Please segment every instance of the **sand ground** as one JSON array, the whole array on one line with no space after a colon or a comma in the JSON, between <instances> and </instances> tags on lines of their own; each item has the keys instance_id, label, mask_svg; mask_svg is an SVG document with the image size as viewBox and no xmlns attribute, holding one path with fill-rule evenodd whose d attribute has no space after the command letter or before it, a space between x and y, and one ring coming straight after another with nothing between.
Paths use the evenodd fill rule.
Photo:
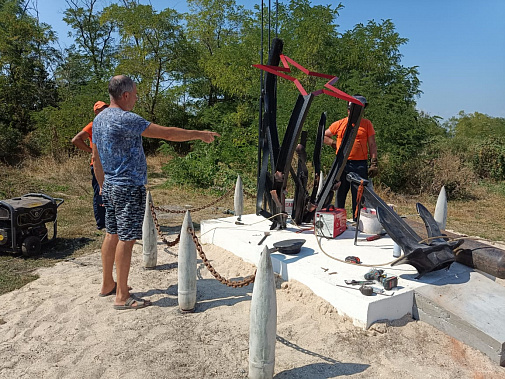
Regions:
<instances>
[{"instance_id":1,"label":"sand ground","mask_svg":"<svg viewBox=\"0 0 505 379\"><path fill-rule=\"evenodd\" d=\"M98 298L101 276L100 252L59 263L55 267L39 269L40 278L15 291L1 296L0 323L0 378L248 378L249 309L253 286L235 289L227 287L214 279L202 263L198 260L197 305L194 313L180 313L177 300L177 246L170 248L159 241L157 269L147 270L142 267L142 247L139 242L135 245L129 282L134 294L151 299L154 305L145 309L122 311L112 309L113 297ZM408 316L394 322L376 323L368 331L354 327L351 321L338 314L332 306L298 282L277 279L277 299L278 311L275 378L337 378L343 376L359 378L505 378L505 370L478 351L463 344L425 323L413 320ZM221 275L232 278L240 278L252 274L255 268L229 252L212 245L203 245L206 254Z\"/></svg>"}]
</instances>

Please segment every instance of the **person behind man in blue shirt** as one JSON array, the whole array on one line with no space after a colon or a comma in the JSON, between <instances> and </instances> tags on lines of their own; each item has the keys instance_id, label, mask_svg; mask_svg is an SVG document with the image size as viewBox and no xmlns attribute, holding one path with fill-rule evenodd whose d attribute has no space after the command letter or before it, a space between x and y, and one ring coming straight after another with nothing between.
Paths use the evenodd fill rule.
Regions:
<instances>
[{"instance_id":1,"label":"person behind man in blue shirt","mask_svg":"<svg viewBox=\"0 0 505 379\"><path fill-rule=\"evenodd\" d=\"M132 251L135 241L142 238L142 227L146 198L147 166L142 144L142 137L158 138L176 142L195 140L211 143L220 134L210 131L186 130L181 128L161 126L150 122L131 112L137 100L137 88L132 79L123 75L112 77L109 83L110 106L94 118L92 134L92 153L95 169L95 174L102 190L102 196L106 211L106 235L101 248L103 272L101 296L116 294L114 309L138 309L151 305L151 301L137 298L130 294L128 286L128 277L130 269ZM116 263L116 283L113 278L113 268Z\"/></svg>"}]
</instances>

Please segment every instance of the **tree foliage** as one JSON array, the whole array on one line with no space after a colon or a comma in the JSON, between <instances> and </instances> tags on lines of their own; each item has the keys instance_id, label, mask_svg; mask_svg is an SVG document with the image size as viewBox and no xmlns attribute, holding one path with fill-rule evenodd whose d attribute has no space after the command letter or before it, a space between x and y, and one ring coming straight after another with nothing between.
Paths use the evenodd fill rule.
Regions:
<instances>
[{"instance_id":1,"label":"tree foliage","mask_svg":"<svg viewBox=\"0 0 505 379\"><path fill-rule=\"evenodd\" d=\"M0 4L0 131L2 146L0 159L7 159L13 155L17 155L20 149L13 149L20 145L23 137L33 130L32 114L48 106L54 106L57 102L57 94L54 82L50 77L47 69L58 56L57 52L51 47L51 43L55 41L55 37L48 24L40 23L31 13L30 2L19 0L2 0Z\"/></svg>"},{"instance_id":2,"label":"tree foliage","mask_svg":"<svg viewBox=\"0 0 505 379\"><path fill-rule=\"evenodd\" d=\"M499 137L505 134L505 120L481 114L460 114L442 125L439 117L432 117L416 110L416 100L421 94L418 68L402 66L401 48L409 41L400 36L391 20L372 21L356 25L350 30L341 30L337 22L342 4L314 5L308 0L289 0L281 3L269 13L266 6L247 9L232 0L187 0L188 12L183 15L168 7L159 11L139 0L117 0L104 7L98 0L68 0L63 19L71 28L74 43L61 57L52 46L56 39L50 27L38 21L35 10L27 0L0 0L0 142L4 148L0 158L4 158L22 142L31 150L56 155L72 153L71 137L93 118L92 107L96 100L107 101L107 82L112 75L123 74L131 76L138 84L139 98L135 111L147 119L160 124L196 129L211 129L223 134L211 147L200 143L162 143L162 150L169 152L173 159L167 167L174 182L190 181L202 187L233 180L237 172L252 184L256 167L261 71L251 66L268 55L271 39L276 35L284 41L284 53L310 70L339 76L337 87L350 94L361 94L369 100L365 116L371 120L376 131L382 173L377 180L399 191L409 182L416 188L429 177L425 168L447 160L448 151L466 168L470 168L480 177L501 180L504 170L491 168L502 165ZM308 157L312 154L318 122L322 111L327 113L328 124L346 116L346 102L329 96L319 96L314 99L304 127L308 132ZM299 92L292 82L279 78L277 89L279 134L283 135ZM308 92L323 88L327 79L307 76L292 66L291 76L297 77ZM322 158L327 169L334 158L334 152L325 147ZM161 142L146 140L147 152L156 149ZM453 188L462 188L458 177ZM271 28L262 35L262 26Z\"/></svg>"},{"instance_id":3,"label":"tree foliage","mask_svg":"<svg viewBox=\"0 0 505 379\"><path fill-rule=\"evenodd\" d=\"M97 0L66 0L68 7L65 11L63 20L73 29L73 36L76 43L67 51L74 61L79 61L81 68L85 67L87 69L81 71L93 75L88 80L100 81L106 79L110 76L112 66L114 62L115 42L113 37L114 25L113 21L102 21L101 16L102 12L96 9ZM72 75L67 79L72 82Z\"/></svg>"}]
</instances>

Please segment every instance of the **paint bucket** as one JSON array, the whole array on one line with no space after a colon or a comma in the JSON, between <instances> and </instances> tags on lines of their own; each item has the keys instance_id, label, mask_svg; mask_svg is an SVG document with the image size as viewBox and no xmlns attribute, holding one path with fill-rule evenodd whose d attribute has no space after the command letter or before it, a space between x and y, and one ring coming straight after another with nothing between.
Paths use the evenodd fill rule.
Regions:
<instances>
[{"instance_id":1,"label":"paint bucket","mask_svg":"<svg viewBox=\"0 0 505 379\"><path fill-rule=\"evenodd\" d=\"M366 234L379 234L383 232L382 226L378 220L375 208L362 208L360 214L360 218L358 227L360 231Z\"/></svg>"},{"instance_id":2,"label":"paint bucket","mask_svg":"<svg viewBox=\"0 0 505 379\"><path fill-rule=\"evenodd\" d=\"M285 199L285 212L290 216L291 216L293 208L294 199Z\"/></svg>"}]
</instances>

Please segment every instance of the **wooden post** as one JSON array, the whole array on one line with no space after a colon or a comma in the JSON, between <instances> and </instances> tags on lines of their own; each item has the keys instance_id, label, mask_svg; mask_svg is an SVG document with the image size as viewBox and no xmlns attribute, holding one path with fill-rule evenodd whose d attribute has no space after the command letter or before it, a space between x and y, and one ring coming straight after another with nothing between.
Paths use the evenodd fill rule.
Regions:
<instances>
[{"instance_id":1,"label":"wooden post","mask_svg":"<svg viewBox=\"0 0 505 379\"><path fill-rule=\"evenodd\" d=\"M147 192L146 200L145 211L142 229L143 255L143 259L144 267L150 269L155 268L157 263L157 235L152 215L151 210L152 199L150 191Z\"/></svg>"},{"instance_id":2,"label":"wooden post","mask_svg":"<svg viewBox=\"0 0 505 379\"><path fill-rule=\"evenodd\" d=\"M193 225L189 211L187 211L181 228L178 257L178 301L181 311L186 312L193 312L196 304L196 282L197 258L196 247L191 235L188 231L188 228L193 228Z\"/></svg>"},{"instance_id":3,"label":"wooden post","mask_svg":"<svg viewBox=\"0 0 505 379\"><path fill-rule=\"evenodd\" d=\"M253 290L250 313L249 361L249 379L269 379L273 378L275 359L276 330L277 314L275 279L269 250L266 245L261 254L258 266Z\"/></svg>"}]
</instances>

